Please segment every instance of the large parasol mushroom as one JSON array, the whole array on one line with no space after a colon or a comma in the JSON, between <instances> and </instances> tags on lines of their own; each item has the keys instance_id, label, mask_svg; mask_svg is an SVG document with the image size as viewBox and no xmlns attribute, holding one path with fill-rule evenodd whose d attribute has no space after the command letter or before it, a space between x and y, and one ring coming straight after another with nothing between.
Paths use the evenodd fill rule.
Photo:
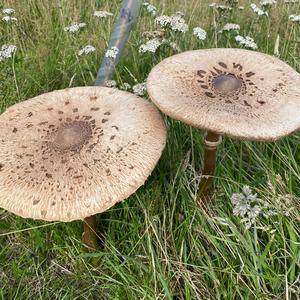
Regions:
<instances>
[{"instance_id":1,"label":"large parasol mushroom","mask_svg":"<svg viewBox=\"0 0 300 300\"><path fill-rule=\"evenodd\" d=\"M138 189L143 184L154 168L164 148L166 139L166 129L158 111L151 103L130 93L103 87L79 87L46 93L8 108L0 117L0 207L23 217L51 221L55 220L68 221L86 218L87 223L93 227L85 226L84 240L90 247L95 248L95 219L89 216L105 211L118 202L124 200Z\"/></svg>"},{"instance_id":2,"label":"large parasol mushroom","mask_svg":"<svg viewBox=\"0 0 300 300\"><path fill-rule=\"evenodd\" d=\"M147 81L147 90L153 102L165 113L171 117L198 128L206 129L203 175L210 175L208 179L203 179L200 185L199 193L206 197L210 186L215 167L216 149L221 140L222 135L243 140L262 141L273 141L285 136L300 128L300 75L287 64L272 56L248 50L234 49L205 49L203 50L189 51L167 58L152 69Z\"/></svg>"}]
</instances>

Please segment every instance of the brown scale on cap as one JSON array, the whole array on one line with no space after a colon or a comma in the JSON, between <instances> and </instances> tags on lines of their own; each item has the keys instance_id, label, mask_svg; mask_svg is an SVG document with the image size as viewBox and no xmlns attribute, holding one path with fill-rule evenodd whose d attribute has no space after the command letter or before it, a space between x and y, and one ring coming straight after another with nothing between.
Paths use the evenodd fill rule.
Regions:
<instances>
[{"instance_id":1,"label":"brown scale on cap","mask_svg":"<svg viewBox=\"0 0 300 300\"><path fill-rule=\"evenodd\" d=\"M113 89L96 87L83 87L57 91L39 96L15 105L4 112L0 117L0 134L3 138L0 144L0 206L24 217L30 217L39 219L69 221L82 218L104 211L116 203L125 199L144 183L156 164L165 145L166 131L164 124L157 110L148 102L132 94Z\"/></svg>"},{"instance_id":2,"label":"brown scale on cap","mask_svg":"<svg viewBox=\"0 0 300 300\"><path fill-rule=\"evenodd\" d=\"M300 107L300 75L285 63L272 56L252 51L239 49L204 49L202 50L190 51L175 55L164 60L152 69L147 81L147 90L153 102L166 114L176 119L197 127L233 137L248 140L274 140L289 134L300 127L299 111Z\"/></svg>"}]
</instances>

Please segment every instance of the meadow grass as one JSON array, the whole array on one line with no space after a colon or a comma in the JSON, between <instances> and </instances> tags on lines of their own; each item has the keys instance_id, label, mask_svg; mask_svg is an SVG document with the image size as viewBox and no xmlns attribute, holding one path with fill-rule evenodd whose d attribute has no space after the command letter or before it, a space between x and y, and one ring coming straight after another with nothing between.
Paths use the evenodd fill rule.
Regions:
<instances>
[{"instance_id":1,"label":"meadow grass","mask_svg":"<svg viewBox=\"0 0 300 300\"><path fill-rule=\"evenodd\" d=\"M196 203L196 184L200 174L203 149L202 132L176 121L164 117L169 130L167 146L157 167L144 186L124 202L97 216L99 236L104 243L96 253L89 253L81 243L82 221L68 223L56 222L50 223L21 218L0 209L0 299L300 299L300 241L299 237L300 187L300 135L296 133L279 141L271 143L240 142L226 138L219 149L213 202L206 211ZM18 20L15 24L0 22L0 45L11 43L18 47L15 57L0 62L0 111L13 104L48 91L76 86L93 85L99 64L104 54L121 1L82 1L4 0L1 8L12 7ZM181 51L214 47L238 47L233 34L217 33L227 23L237 23L241 25L240 35L253 37L261 52L273 54L278 34L280 58L300 72L300 24L288 21L289 14L300 14L300 4L286 4L280 1L269 10L269 17L257 17L249 7L250 1L239 1L246 9L222 13L208 7L209 2L203 0L169 1L152 1L158 10L157 15L182 11L190 29L188 33L168 33L168 37L178 44ZM138 21L132 32L123 58L116 71L115 78L119 85L126 81L132 85L145 80L152 67L164 58L178 52L164 45L156 54L139 54L138 47L147 40L141 35L145 31L158 29L153 16L142 7ZM234 215L230 199L233 193L239 193L246 184L263 200L269 203L276 215L268 217L258 217L254 226L247 230L239 217ZM74 34L67 33L62 29L73 21L87 22L87 27ZM207 40L199 41L192 33L192 27L203 27L208 33ZM107 10L113 12L115 16L101 20L93 17L94 10ZM96 46L97 52L84 56L78 56L79 49L87 44Z\"/></svg>"}]
</instances>

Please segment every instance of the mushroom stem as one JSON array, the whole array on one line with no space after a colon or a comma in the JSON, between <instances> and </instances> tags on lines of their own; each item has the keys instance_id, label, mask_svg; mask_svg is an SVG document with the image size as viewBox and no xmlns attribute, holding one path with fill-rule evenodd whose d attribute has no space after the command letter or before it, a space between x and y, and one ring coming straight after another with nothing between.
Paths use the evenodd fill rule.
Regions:
<instances>
[{"instance_id":1,"label":"mushroom stem","mask_svg":"<svg viewBox=\"0 0 300 300\"><path fill-rule=\"evenodd\" d=\"M96 216L94 215L87 217L83 220L84 231L83 236L83 243L89 247L92 251L95 251L97 247L97 243L96 224Z\"/></svg>"},{"instance_id":2,"label":"mushroom stem","mask_svg":"<svg viewBox=\"0 0 300 300\"><path fill-rule=\"evenodd\" d=\"M198 198L200 202L207 203L210 201L210 194L212 190L213 177L215 170L216 160L217 146L221 143L222 139L220 135L210 131L207 131L205 136L204 143L204 163L201 180L199 184L198 194Z\"/></svg>"}]
</instances>

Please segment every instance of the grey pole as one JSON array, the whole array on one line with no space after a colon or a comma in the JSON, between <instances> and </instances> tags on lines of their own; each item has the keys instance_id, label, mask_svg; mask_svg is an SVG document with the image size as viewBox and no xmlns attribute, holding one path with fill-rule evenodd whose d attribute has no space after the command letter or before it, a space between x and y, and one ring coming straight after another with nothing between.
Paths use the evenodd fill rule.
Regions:
<instances>
[{"instance_id":1,"label":"grey pole","mask_svg":"<svg viewBox=\"0 0 300 300\"><path fill-rule=\"evenodd\" d=\"M108 47L109 50L113 47L117 47L119 51L115 59L104 57L102 61L101 65L98 71L95 83L96 87L104 84L106 80L111 80L116 66L119 62L123 50L127 42L131 28L135 21L137 17L141 4L141 0L124 0L119 15L117 22L116 21L114 32L112 33Z\"/></svg>"}]
</instances>

